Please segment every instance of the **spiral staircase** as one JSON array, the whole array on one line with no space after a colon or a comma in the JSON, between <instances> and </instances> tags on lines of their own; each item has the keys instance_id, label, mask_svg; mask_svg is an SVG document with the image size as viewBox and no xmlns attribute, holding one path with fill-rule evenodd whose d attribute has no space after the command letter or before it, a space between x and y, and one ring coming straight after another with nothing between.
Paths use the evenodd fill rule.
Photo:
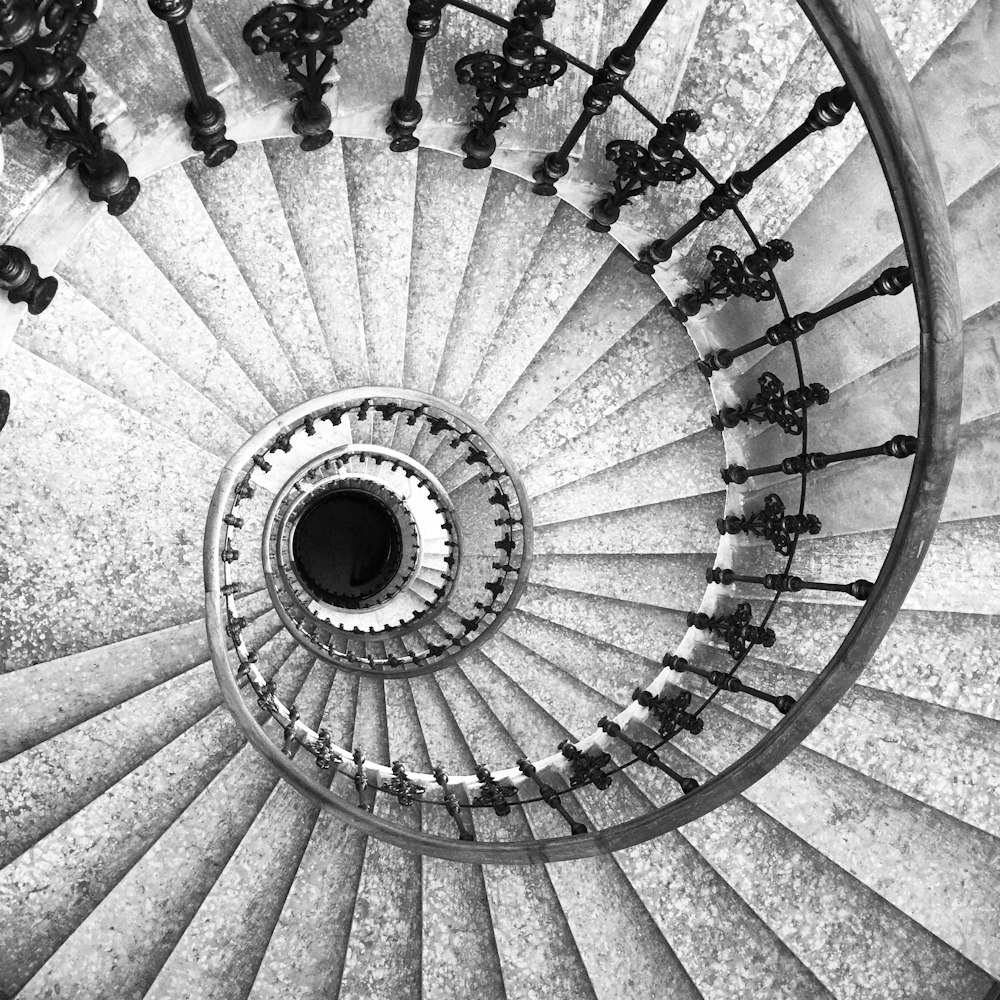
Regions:
<instances>
[{"instance_id":1,"label":"spiral staircase","mask_svg":"<svg viewBox=\"0 0 1000 1000\"><path fill-rule=\"evenodd\" d=\"M344 30L321 102L291 104L284 68L262 42L253 52L243 36L260 0L198 0L191 17L157 20L146 5L107 0L81 49L106 145L120 154L136 184L89 200L77 174L21 125L3 129L5 246L30 257L36 301L0 301L1 380L11 411L0 437L4 526L0 676L0 998L993 998L1000 996L997 532L1000 11L992 0L875 4L927 128L949 212L962 301L948 283L948 233L922 193L919 127L880 111L882 76L897 73L855 3L567 2L543 21L552 86L531 86L491 138L496 103L469 110L486 51L512 57L522 38L506 4L451 3L426 34L427 5L377 1ZM645 25L625 97L621 93L573 137L588 78L634 25ZM226 110L225 132L206 128L198 157L185 119L190 78L170 41L187 32L205 88ZM699 114L660 122L675 172L651 180L607 144L619 138L649 144L659 115L690 108ZM714 215L709 201L808 119L818 123ZM834 13L864 41L853 48L830 29ZM948 316L964 319L965 373ZM700 214L684 243L669 235ZM455 63L480 54L463 82Z\"/></svg>"}]
</instances>

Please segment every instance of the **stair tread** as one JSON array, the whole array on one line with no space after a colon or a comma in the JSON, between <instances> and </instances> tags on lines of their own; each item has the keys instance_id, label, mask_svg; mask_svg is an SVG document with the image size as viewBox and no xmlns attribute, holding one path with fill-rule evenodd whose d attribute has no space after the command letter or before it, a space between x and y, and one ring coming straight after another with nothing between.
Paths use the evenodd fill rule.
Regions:
<instances>
[{"instance_id":1,"label":"stair tread","mask_svg":"<svg viewBox=\"0 0 1000 1000\"><path fill-rule=\"evenodd\" d=\"M305 279L262 144L242 142L238 156L227 163L224 170L210 169L193 157L184 163L185 172L217 229L308 397L336 389L336 378L327 353L327 345L317 313L304 289Z\"/></svg>"},{"instance_id":2,"label":"stair tread","mask_svg":"<svg viewBox=\"0 0 1000 1000\"><path fill-rule=\"evenodd\" d=\"M217 229L181 165L176 165L145 179L142 198L119 220L145 252L242 367L270 403L279 412L302 401L302 387L226 245L223 235Z\"/></svg>"},{"instance_id":3,"label":"stair tread","mask_svg":"<svg viewBox=\"0 0 1000 1000\"><path fill-rule=\"evenodd\" d=\"M20 550L5 588L4 652L14 667L50 659L192 619L202 608L201 545L204 517L218 471L218 461L191 444L16 346L4 357L5 381L15 407L5 432L4 459L10 502L17 502L5 521ZM47 505L44 518L21 498L44 497ZM56 547L50 525L57 509L62 529ZM164 475L164 470L184 468L184 479ZM78 478L85 473L87 490L81 498ZM132 470L126 479L119 475L120 466ZM46 580L46 590L38 591L37 580ZM133 554L142 551L141 563Z\"/></svg>"},{"instance_id":4,"label":"stair tread","mask_svg":"<svg viewBox=\"0 0 1000 1000\"><path fill-rule=\"evenodd\" d=\"M59 265L59 274L106 315L248 431L268 421L275 413L241 368L117 219L99 215L65 254Z\"/></svg>"}]
</instances>

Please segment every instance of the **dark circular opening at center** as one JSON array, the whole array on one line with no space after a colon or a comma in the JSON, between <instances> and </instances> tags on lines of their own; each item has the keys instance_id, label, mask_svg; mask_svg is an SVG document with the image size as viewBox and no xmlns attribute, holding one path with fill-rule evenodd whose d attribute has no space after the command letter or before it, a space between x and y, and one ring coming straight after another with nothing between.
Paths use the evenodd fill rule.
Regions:
<instances>
[{"instance_id":1,"label":"dark circular opening at center","mask_svg":"<svg viewBox=\"0 0 1000 1000\"><path fill-rule=\"evenodd\" d=\"M292 541L292 555L306 585L322 600L345 607L357 606L357 602L375 595L389 584L399 569L402 552L400 530L394 515L380 498L361 490L341 490L317 500L302 514L296 526Z\"/></svg>"}]
</instances>

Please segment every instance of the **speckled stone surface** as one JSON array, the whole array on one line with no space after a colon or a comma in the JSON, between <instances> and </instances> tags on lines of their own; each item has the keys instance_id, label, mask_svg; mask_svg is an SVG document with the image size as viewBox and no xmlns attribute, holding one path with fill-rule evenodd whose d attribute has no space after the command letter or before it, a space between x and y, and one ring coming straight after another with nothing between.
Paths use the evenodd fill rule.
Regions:
<instances>
[{"instance_id":1,"label":"speckled stone surface","mask_svg":"<svg viewBox=\"0 0 1000 1000\"><path fill-rule=\"evenodd\" d=\"M665 447L674 442L701 432L709 426L709 417L714 410L704 377L691 365L681 370L647 393L603 418L571 441L559 444L553 452L538 459L523 472L526 484L532 493L543 493L574 482L596 472ZM710 455L717 449L709 447Z\"/></svg>"},{"instance_id":2,"label":"speckled stone surface","mask_svg":"<svg viewBox=\"0 0 1000 1000\"><path fill-rule=\"evenodd\" d=\"M544 524L635 507L717 491L720 483L719 468L725 463L717 431L708 429L616 465L541 495L533 495L532 510L536 524Z\"/></svg>"},{"instance_id":3,"label":"speckled stone surface","mask_svg":"<svg viewBox=\"0 0 1000 1000\"><path fill-rule=\"evenodd\" d=\"M612 253L615 245L611 236L595 234L586 228L584 217L567 203L560 201L517 287L509 286L510 303L462 404L472 415L482 419L487 419L522 374L527 362L538 354L579 297Z\"/></svg>"},{"instance_id":4,"label":"speckled stone surface","mask_svg":"<svg viewBox=\"0 0 1000 1000\"><path fill-rule=\"evenodd\" d=\"M719 492L590 517L538 527L534 536L535 555L566 553L671 553L693 551L712 551L719 539L714 520L723 513L726 494Z\"/></svg>"},{"instance_id":5,"label":"speckled stone surface","mask_svg":"<svg viewBox=\"0 0 1000 1000\"><path fill-rule=\"evenodd\" d=\"M293 990L305 1000L320 1000L338 992L358 882L368 839L335 819L331 814L323 812L318 817L275 926L249 995L252 1000L280 1000ZM323 721L345 746L353 746L353 731L357 702L358 675L338 672L334 678ZM354 790L347 778L334 779L333 790L354 796ZM309 925L319 911L324 917L308 936L301 933L303 926Z\"/></svg>"},{"instance_id":6,"label":"speckled stone surface","mask_svg":"<svg viewBox=\"0 0 1000 1000\"><path fill-rule=\"evenodd\" d=\"M353 234L344 173L343 150L340 140L334 139L328 146L307 156L300 151L297 138L268 140L263 145L312 303L323 326L328 348L338 383L342 386L370 384Z\"/></svg>"},{"instance_id":7,"label":"speckled stone surface","mask_svg":"<svg viewBox=\"0 0 1000 1000\"><path fill-rule=\"evenodd\" d=\"M201 542L205 516L219 462L190 443L15 346L3 361L4 383L12 398L12 412L4 434L3 460L8 551L0 599L5 608L0 650L10 670L196 618L203 606Z\"/></svg>"},{"instance_id":8,"label":"speckled stone surface","mask_svg":"<svg viewBox=\"0 0 1000 1000\"><path fill-rule=\"evenodd\" d=\"M287 784L279 781L250 826L146 994L149 998L198 998L208 996L222 1000L243 1000L249 990L318 815L318 807ZM312 727L318 723L330 689L331 674L326 664L314 665L295 700L305 722ZM306 650L297 650L296 655L302 657Z\"/></svg>"},{"instance_id":9,"label":"speckled stone surface","mask_svg":"<svg viewBox=\"0 0 1000 1000\"><path fill-rule=\"evenodd\" d=\"M4 869L0 882L0 905L8 931L6 948L0 959L0 988L15 992L72 932L172 824L245 743L231 716L219 709L209 715L133 771Z\"/></svg>"},{"instance_id":10,"label":"speckled stone surface","mask_svg":"<svg viewBox=\"0 0 1000 1000\"><path fill-rule=\"evenodd\" d=\"M694 357L688 332L667 314L666 307L656 307L570 385L530 423L512 444L518 448L519 460L525 465L558 447L562 441L575 437L613 411L638 398L669 377Z\"/></svg>"},{"instance_id":11,"label":"speckled stone surface","mask_svg":"<svg viewBox=\"0 0 1000 1000\"><path fill-rule=\"evenodd\" d=\"M101 794L221 703L221 695L209 661L184 672L106 712L25 751L0 765L0 786L6 790L6 815L17 822L0 847L0 865L6 864ZM255 640L274 634L273 624L266 632L257 627Z\"/></svg>"},{"instance_id":12,"label":"speckled stone surface","mask_svg":"<svg viewBox=\"0 0 1000 1000\"><path fill-rule=\"evenodd\" d=\"M0 759L4 760L168 679L209 658L204 618L173 626L120 642L0 674L0 698L8 705L17 706L17 714L5 721L0 741ZM247 617L254 618L264 612L263 601L270 608L269 598L265 592L247 600ZM250 627L274 629L274 615Z\"/></svg>"},{"instance_id":13,"label":"speckled stone surface","mask_svg":"<svg viewBox=\"0 0 1000 1000\"><path fill-rule=\"evenodd\" d=\"M498 170L492 170L477 230L468 256L477 266L467 268L435 383L435 393L457 403L461 401L475 376L482 358L503 320L510 301L511 290L518 286L556 208L555 200L536 197L524 181ZM510 247L518 247L518 253L512 255Z\"/></svg>"},{"instance_id":14,"label":"speckled stone surface","mask_svg":"<svg viewBox=\"0 0 1000 1000\"><path fill-rule=\"evenodd\" d=\"M176 122L190 97L165 23L153 18L148 9L133 4L112 4L103 8L97 22L88 33L84 51L85 57L128 102L128 112L140 133L148 134ZM236 80L233 69L199 21L193 17L188 26L207 91L213 95Z\"/></svg>"},{"instance_id":15,"label":"speckled stone surface","mask_svg":"<svg viewBox=\"0 0 1000 1000\"><path fill-rule=\"evenodd\" d=\"M274 411L229 353L212 334L162 272L153 263L117 219L101 214L90 224L61 260L58 273L64 279L63 292L75 290L95 305L119 327L134 338L249 432L273 417Z\"/></svg>"},{"instance_id":16,"label":"speckled stone surface","mask_svg":"<svg viewBox=\"0 0 1000 1000\"><path fill-rule=\"evenodd\" d=\"M198 158L190 158L182 166L228 249L307 395L319 395L338 387L321 324L311 300L287 220L261 143L242 143L239 153L222 170L207 168Z\"/></svg>"},{"instance_id":17,"label":"speckled stone surface","mask_svg":"<svg viewBox=\"0 0 1000 1000\"><path fill-rule=\"evenodd\" d=\"M122 224L217 338L243 368L270 403L279 412L303 400L303 390L289 362L235 262L182 166L176 165L144 180L142 197L121 219Z\"/></svg>"},{"instance_id":18,"label":"speckled stone surface","mask_svg":"<svg viewBox=\"0 0 1000 1000\"><path fill-rule=\"evenodd\" d=\"M65 282L52 305L41 315L21 324L16 339L20 346L79 380L196 444L205 451L226 461L247 435L231 418L174 373L171 369Z\"/></svg>"},{"instance_id":19,"label":"speckled stone surface","mask_svg":"<svg viewBox=\"0 0 1000 1000\"><path fill-rule=\"evenodd\" d=\"M144 995L253 822L275 784L276 774L252 747L244 746L177 816L172 816L168 829L148 847L68 939L34 977L22 995L44 997L73 989L81 995ZM282 695L293 699L308 669L309 660L299 655L278 674Z\"/></svg>"},{"instance_id":20,"label":"speckled stone surface","mask_svg":"<svg viewBox=\"0 0 1000 1000\"><path fill-rule=\"evenodd\" d=\"M795 309L808 308L829 293L829 276L842 276L841 285L848 285L900 245L898 225L870 142L864 139L825 185L820 186L821 177L815 178L813 199L784 234L797 249L796 258L782 268L782 285ZM914 94L925 120L934 124L928 133L949 199L958 196L996 166L997 140L1000 128L995 99L998 72L992 55L996 46L998 28L994 0L980 0L914 79ZM730 328L744 321L754 310L742 300L727 306L713 323ZM830 240L822 221L835 213L844 232L864 233L863 240ZM953 5L922 4L919 9L932 22L942 14L952 17ZM921 31L912 36L920 45ZM963 94L961 102L953 100L956 93Z\"/></svg>"},{"instance_id":21,"label":"speckled stone surface","mask_svg":"<svg viewBox=\"0 0 1000 1000\"><path fill-rule=\"evenodd\" d=\"M204 0L194 8L194 14L219 47L240 81L240 89L248 100L252 94L254 107L288 101L293 89L286 79L286 70L277 55L255 56L242 39L242 29L247 20L260 9L260 4L253 0ZM226 102L232 112L232 97Z\"/></svg>"},{"instance_id":22,"label":"speckled stone surface","mask_svg":"<svg viewBox=\"0 0 1000 1000\"><path fill-rule=\"evenodd\" d=\"M416 158L392 153L387 145L359 139L344 139L344 169L355 248L355 254L370 373L373 385L399 385L402 381L414 208L417 167Z\"/></svg>"}]
</instances>

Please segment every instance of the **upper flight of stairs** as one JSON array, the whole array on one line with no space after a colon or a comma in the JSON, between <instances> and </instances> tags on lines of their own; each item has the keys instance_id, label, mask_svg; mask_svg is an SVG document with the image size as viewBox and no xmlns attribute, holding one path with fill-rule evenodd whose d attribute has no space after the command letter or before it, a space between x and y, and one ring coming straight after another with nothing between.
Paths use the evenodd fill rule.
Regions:
<instances>
[{"instance_id":1,"label":"upper flight of stairs","mask_svg":"<svg viewBox=\"0 0 1000 1000\"><path fill-rule=\"evenodd\" d=\"M0 998L314 998L630 1000L985 1000L1000 978L1000 632L994 580L1000 571L998 291L991 267L1000 255L1000 128L997 113L1000 2L879 5L926 119L950 207L966 323L965 399L959 457L941 525L905 606L858 685L785 763L725 806L663 838L596 859L527 867L463 865L408 853L345 828L278 779L222 706L205 635L201 541L220 467L244 439L282 410L334 388L385 384L438 394L485 422L524 476L536 529L530 583L516 610L484 648L438 674L381 682L316 663L281 627L258 572L241 607L281 698L380 761L404 758L415 771L541 756L619 711L687 633L686 612L701 606L725 502L723 438L708 423L717 403L693 363L704 350L738 344L773 320L769 305L736 300L682 327L662 302L704 271L704 251L733 234L713 230L654 281L632 268L632 253L690 212L696 191L661 188L627 210L609 235L587 231L584 213L610 178L602 147L615 136L648 139L647 126L617 105L589 131L558 200L532 195L527 172L560 139L579 104L578 78L532 95L500 138L495 170L463 171L459 148L472 97L453 82L454 60L500 34L450 8L421 80L421 149L393 155L382 132L408 47L403 5L380 2L344 35L331 102L337 139L308 155L289 134L287 90L275 59L251 57L238 32L257 2L197 0L194 36L210 90L226 104L238 154L213 172L187 154L181 78L164 28L141 5L109 0L84 49L110 135L144 185L134 208L112 220L20 128L4 133L3 234L61 281L56 301L38 318L0 305L0 382L14 402L0 441L0 503L5 530L0 629ZM783 132L835 76L801 14L756 0L730 6L672 1L644 47L630 90L658 111L695 106L706 122L691 146L723 174ZM819 308L903 260L897 223L870 143L856 120L803 148L745 204L764 236L789 238L797 253L779 275L793 309ZM806 375L832 390L810 427L810 448L832 452L916 431L917 330L912 296L871 300L800 341ZM878 459L831 468L811 477L808 508L822 516L823 532L801 545L794 571L807 579L875 579L899 512L910 465ZM859 605L841 594L785 595L771 621L779 642L748 657L743 675L764 690L802 694L850 628ZM709 707L704 732L665 747L664 761L701 781L725 768L777 721L771 706L732 694ZM643 4L562 3L546 34L596 65ZM460 499L469 474L445 447L399 422L365 432L424 461ZM480 809L476 828L500 838L561 835L557 816L516 810L506 821ZM763 371L791 377L781 350L733 366L730 398L751 396ZM664 800L656 774L630 767L615 782L633 814ZM745 464L763 464L792 450L775 428L732 435ZM378 796L375 812L447 836L449 817ZM617 822L608 797L589 787L572 798L574 813L598 828ZM742 546L742 572L774 569L770 546ZM759 479L745 504L798 485Z\"/></svg>"}]
</instances>

